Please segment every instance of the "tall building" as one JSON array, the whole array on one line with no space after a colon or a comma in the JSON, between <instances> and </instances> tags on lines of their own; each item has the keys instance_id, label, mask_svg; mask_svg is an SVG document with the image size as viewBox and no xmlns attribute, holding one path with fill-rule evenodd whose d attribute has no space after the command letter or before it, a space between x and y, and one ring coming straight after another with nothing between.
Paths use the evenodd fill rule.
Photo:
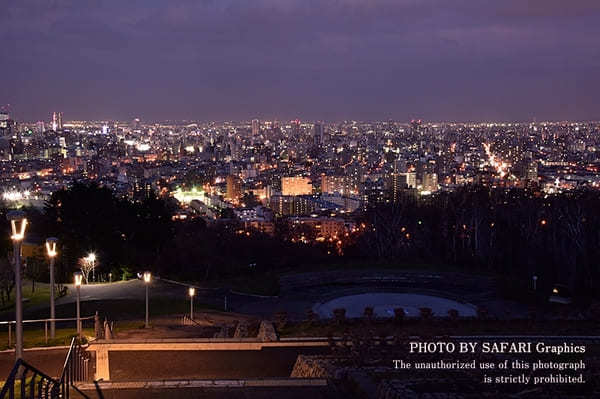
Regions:
<instances>
[{"instance_id":1,"label":"tall building","mask_svg":"<svg viewBox=\"0 0 600 399\"><path fill-rule=\"evenodd\" d=\"M404 175L406 175L406 183L409 189L410 188L416 188L417 186L416 172L408 172Z\"/></svg>"},{"instance_id":2,"label":"tall building","mask_svg":"<svg viewBox=\"0 0 600 399\"><path fill-rule=\"evenodd\" d=\"M407 177L405 173L400 173L394 172L390 175L389 188L391 198L394 203L398 201L401 195L401 191L407 188Z\"/></svg>"},{"instance_id":3,"label":"tall building","mask_svg":"<svg viewBox=\"0 0 600 399\"><path fill-rule=\"evenodd\" d=\"M131 129L134 130L140 130L141 126L141 122L139 118L134 118L131 124Z\"/></svg>"},{"instance_id":4,"label":"tall building","mask_svg":"<svg viewBox=\"0 0 600 399\"><path fill-rule=\"evenodd\" d=\"M231 201L237 201L241 197L242 193L242 187L241 180L237 176L231 175L226 176L226 198Z\"/></svg>"},{"instance_id":5,"label":"tall building","mask_svg":"<svg viewBox=\"0 0 600 399\"><path fill-rule=\"evenodd\" d=\"M64 129L63 128L63 113L61 112L53 112L52 117L52 130L56 131Z\"/></svg>"},{"instance_id":6,"label":"tall building","mask_svg":"<svg viewBox=\"0 0 600 399\"><path fill-rule=\"evenodd\" d=\"M323 129L322 124L318 122L314 124L313 133L313 142L315 146L319 146L323 144Z\"/></svg>"},{"instance_id":7,"label":"tall building","mask_svg":"<svg viewBox=\"0 0 600 399\"><path fill-rule=\"evenodd\" d=\"M253 119L252 122L252 136L258 136L259 134L260 127L258 119Z\"/></svg>"},{"instance_id":8,"label":"tall building","mask_svg":"<svg viewBox=\"0 0 600 399\"><path fill-rule=\"evenodd\" d=\"M45 130L45 123L43 121L40 121L36 122L36 132L39 133L43 133Z\"/></svg>"},{"instance_id":9,"label":"tall building","mask_svg":"<svg viewBox=\"0 0 600 399\"><path fill-rule=\"evenodd\" d=\"M349 176L333 176L321 175L321 193L349 195L353 191L355 191L354 185L352 183L352 178Z\"/></svg>"},{"instance_id":10,"label":"tall building","mask_svg":"<svg viewBox=\"0 0 600 399\"><path fill-rule=\"evenodd\" d=\"M292 133L296 138L299 136L300 132L300 120L296 119L291 122L292 128Z\"/></svg>"},{"instance_id":11,"label":"tall building","mask_svg":"<svg viewBox=\"0 0 600 399\"><path fill-rule=\"evenodd\" d=\"M301 176L297 176L293 177L281 177L282 195L289 195L293 196L298 195L303 195L312 194L312 185L309 178Z\"/></svg>"},{"instance_id":12,"label":"tall building","mask_svg":"<svg viewBox=\"0 0 600 399\"><path fill-rule=\"evenodd\" d=\"M422 190L425 191L429 192L433 192L438 190L438 183L437 174L435 173L424 173L423 175Z\"/></svg>"},{"instance_id":13,"label":"tall building","mask_svg":"<svg viewBox=\"0 0 600 399\"><path fill-rule=\"evenodd\" d=\"M16 123L12 120L10 119L10 115L6 112L0 112L0 136L12 136L16 131Z\"/></svg>"}]
</instances>

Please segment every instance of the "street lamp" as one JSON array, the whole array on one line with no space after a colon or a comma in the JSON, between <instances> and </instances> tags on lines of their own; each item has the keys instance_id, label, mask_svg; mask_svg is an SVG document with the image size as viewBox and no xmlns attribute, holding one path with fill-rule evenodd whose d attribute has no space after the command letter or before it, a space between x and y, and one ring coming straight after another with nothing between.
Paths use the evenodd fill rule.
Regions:
<instances>
[{"instance_id":1,"label":"street lamp","mask_svg":"<svg viewBox=\"0 0 600 399\"><path fill-rule=\"evenodd\" d=\"M11 238L13 242L14 266L16 296L15 301L15 316L16 324L15 328L16 342L15 351L16 359L22 359L23 355L23 320L22 297L21 264L21 258L20 260L22 242L24 238L27 224L27 220L25 217L25 213L21 211L12 211L7 213L7 220L9 220L11 224Z\"/></svg>"},{"instance_id":2,"label":"street lamp","mask_svg":"<svg viewBox=\"0 0 600 399\"><path fill-rule=\"evenodd\" d=\"M193 302L195 294L195 288L193 287L189 287L188 292L190 299L190 317L192 321L194 318L193 306Z\"/></svg>"},{"instance_id":3,"label":"street lamp","mask_svg":"<svg viewBox=\"0 0 600 399\"><path fill-rule=\"evenodd\" d=\"M77 293L77 331L78 336L81 337L81 326L80 305L80 289L82 284L83 278L83 274L79 271L74 273L74 283L76 287Z\"/></svg>"},{"instance_id":4,"label":"street lamp","mask_svg":"<svg viewBox=\"0 0 600 399\"><path fill-rule=\"evenodd\" d=\"M151 272L146 270L143 274L143 278L145 283L145 289L146 305L145 324L145 328L149 328L149 302L148 289L151 279Z\"/></svg>"},{"instance_id":5,"label":"street lamp","mask_svg":"<svg viewBox=\"0 0 600 399\"><path fill-rule=\"evenodd\" d=\"M55 258L57 254L56 246L58 241L58 239L54 237L49 237L51 238L47 238L46 243L47 254L50 260L49 273L50 271L50 316L51 320L50 329L50 334L51 338L55 338L55 277L54 272Z\"/></svg>"}]
</instances>

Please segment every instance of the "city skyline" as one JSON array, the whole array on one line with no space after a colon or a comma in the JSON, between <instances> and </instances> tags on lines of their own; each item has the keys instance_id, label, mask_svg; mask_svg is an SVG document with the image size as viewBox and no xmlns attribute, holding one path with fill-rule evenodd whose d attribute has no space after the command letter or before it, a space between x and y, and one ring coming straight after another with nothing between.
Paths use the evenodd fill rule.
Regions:
<instances>
[{"instance_id":1,"label":"city skyline","mask_svg":"<svg viewBox=\"0 0 600 399\"><path fill-rule=\"evenodd\" d=\"M288 119L317 120L408 120L412 119L469 121L600 120L595 95L600 87L596 77L600 63L597 19L600 7L595 1L551 1L455 2L451 5L438 1L375 1L367 3L349 0L333 2L263 1L250 5L234 0L217 2L108 2L92 5L69 1L45 3L9 1L0 20L0 43L8 57L2 67L5 83L0 105L10 103L15 120L45 120L51 111L64 111L66 120L113 119L128 120L136 115L145 120L188 119L211 120Z\"/></svg>"}]
</instances>

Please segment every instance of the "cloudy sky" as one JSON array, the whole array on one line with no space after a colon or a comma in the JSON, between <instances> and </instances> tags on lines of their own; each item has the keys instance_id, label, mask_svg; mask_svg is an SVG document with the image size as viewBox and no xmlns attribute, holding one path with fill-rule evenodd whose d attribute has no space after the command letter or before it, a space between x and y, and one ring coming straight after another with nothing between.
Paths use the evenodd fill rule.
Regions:
<instances>
[{"instance_id":1,"label":"cloudy sky","mask_svg":"<svg viewBox=\"0 0 600 399\"><path fill-rule=\"evenodd\" d=\"M14 115L20 120L47 119L52 111L63 111L66 119L130 119L136 115L146 120L185 119L214 120L260 118L327 120L358 119L495 120L527 120L600 119L600 0L2 0L0 19L0 104L10 103Z\"/></svg>"}]
</instances>

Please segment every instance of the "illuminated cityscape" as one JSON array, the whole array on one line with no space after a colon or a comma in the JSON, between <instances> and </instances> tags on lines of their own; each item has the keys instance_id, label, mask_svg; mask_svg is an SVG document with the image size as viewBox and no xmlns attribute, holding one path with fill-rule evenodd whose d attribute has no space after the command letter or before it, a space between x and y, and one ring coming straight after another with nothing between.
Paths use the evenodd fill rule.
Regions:
<instances>
[{"instance_id":1,"label":"illuminated cityscape","mask_svg":"<svg viewBox=\"0 0 600 399\"><path fill-rule=\"evenodd\" d=\"M598 101L600 90L600 3L596 0L459 0L243 0L45 1L3 0L0 25L0 398L176 399L456 399L547 398L576 399L600 397L600 110Z\"/></svg>"}]
</instances>

